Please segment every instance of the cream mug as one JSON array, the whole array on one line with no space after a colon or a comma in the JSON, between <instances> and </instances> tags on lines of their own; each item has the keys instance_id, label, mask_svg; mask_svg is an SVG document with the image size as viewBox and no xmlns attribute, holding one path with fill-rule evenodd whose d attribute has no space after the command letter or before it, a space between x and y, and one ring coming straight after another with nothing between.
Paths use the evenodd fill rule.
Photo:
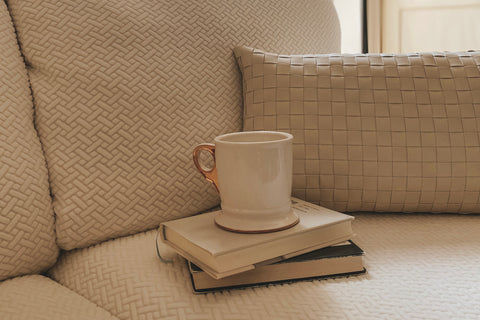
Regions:
<instances>
[{"instance_id":1,"label":"cream mug","mask_svg":"<svg viewBox=\"0 0 480 320\"><path fill-rule=\"evenodd\" d=\"M216 137L213 144L201 144L196 147L193 153L193 159L197 168L208 181L212 183L220 195L222 209L215 217L215 223L222 228L230 231L246 233L260 233L277 231L286 229L295 225L299 222L297 215L293 212L291 202L292 174L293 159L292 154L292 144L293 136L287 133L268 131L252 131L227 134ZM209 169L199 162L200 151L208 151L213 156L213 166Z\"/></svg>"}]
</instances>

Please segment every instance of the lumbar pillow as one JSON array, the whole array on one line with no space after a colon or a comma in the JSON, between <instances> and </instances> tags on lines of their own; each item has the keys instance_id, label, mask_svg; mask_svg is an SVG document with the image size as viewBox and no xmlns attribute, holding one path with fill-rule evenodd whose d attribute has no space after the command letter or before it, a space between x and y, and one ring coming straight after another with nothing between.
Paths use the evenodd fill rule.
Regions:
<instances>
[{"instance_id":1,"label":"lumbar pillow","mask_svg":"<svg viewBox=\"0 0 480 320\"><path fill-rule=\"evenodd\" d=\"M29 87L27 71L19 49L13 25L7 8L4 2L0 2L0 163L0 281L7 278L32 273L38 273L46 270L54 264L58 255L59 249L56 244L54 225L54 217L49 190L47 170L39 139L33 123L33 108L31 92Z\"/></svg>"},{"instance_id":2,"label":"lumbar pillow","mask_svg":"<svg viewBox=\"0 0 480 320\"><path fill-rule=\"evenodd\" d=\"M82 247L107 239L156 227L160 222L193 214L219 204L216 192L197 172L192 161L192 150L199 142L210 141L219 134L241 130L242 115L240 77L231 48L239 41L255 44L264 43L273 50L320 50L327 53L338 49L338 26L332 1L304 0L300 3L285 0L249 1L230 1L60 0L29 1L8 0L25 57L30 67L30 77L34 96L39 134L45 149L57 219L56 224L59 245L65 249Z\"/></svg>"},{"instance_id":3,"label":"lumbar pillow","mask_svg":"<svg viewBox=\"0 0 480 320\"><path fill-rule=\"evenodd\" d=\"M237 47L234 52L243 75L244 115L244 130L278 130L294 134L294 168L293 187L295 196L341 211L447 212L480 213L480 149L478 116L480 112L480 52L381 55L377 54L365 55L281 55L247 47Z\"/></svg>"}]
</instances>

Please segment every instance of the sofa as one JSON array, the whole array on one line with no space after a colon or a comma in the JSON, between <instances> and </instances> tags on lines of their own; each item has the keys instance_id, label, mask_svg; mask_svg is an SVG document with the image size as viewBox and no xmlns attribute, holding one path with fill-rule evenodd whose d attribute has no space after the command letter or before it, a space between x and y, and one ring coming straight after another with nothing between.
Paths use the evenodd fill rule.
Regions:
<instances>
[{"instance_id":1,"label":"sofa","mask_svg":"<svg viewBox=\"0 0 480 320\"><path fill-rule=\"evenodd\" d=\"M340 55L340 27L332 0L197 1L99 0L8 0L0 2L0 319L478 319L480 315L480 203L480 153L478 112L480 103L480 58L476 52L450 53ZM193 215L217 206L221 199L196 170L190 156L196 144L211 141L216 135L243 130L283 130L294 134L293 196L354 215L354 240L365 252L366 274L257 287L194 295L185 260L156 240L160 222ZM167 262L158 258L157 246Z\"/></svg>"}]
</instances>

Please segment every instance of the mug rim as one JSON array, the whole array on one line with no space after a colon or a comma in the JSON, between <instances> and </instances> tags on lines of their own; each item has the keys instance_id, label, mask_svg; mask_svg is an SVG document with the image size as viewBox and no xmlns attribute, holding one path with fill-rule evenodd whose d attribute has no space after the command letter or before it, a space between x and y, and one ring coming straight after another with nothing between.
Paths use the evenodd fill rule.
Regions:
<instances>
[{"instance_id":1,"label":"mug rim","mask_svg":"<svg viewBox=\"0 0 480 320\"><path fill-rule=\"evenodd\" d=\"M228 144L243 145L248 145L267 144L283 142L293 140L293 136L289 133L278 131L243 131L241 132L237 132L225 134L218 136L214 139L216 143ZM230 137L243 136L261 135L261 134L265 135L267 134L280 136L282 137L278 139L274 139L259 141L233 141L223 140Z\"/></svg>"}]
</instances>

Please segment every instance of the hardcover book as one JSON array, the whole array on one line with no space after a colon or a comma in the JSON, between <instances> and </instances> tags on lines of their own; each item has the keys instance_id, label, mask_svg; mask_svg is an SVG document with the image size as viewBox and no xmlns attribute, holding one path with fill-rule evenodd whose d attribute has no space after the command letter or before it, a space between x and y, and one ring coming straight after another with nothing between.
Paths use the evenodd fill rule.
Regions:
<instances>
[{"instance_id":1,"label":"hardcover book","mask_svg":"<svg viewBox=\"0 0 480 320\"><path fill-rule=\"evenodd\" d=\"M191 261L214 278L217 279L254 269L261 265L270 264L348 240L352 237L353 233L351 224L353 217L306 202L293 197L292 202L294 211L300 217L300 222L292 228L277 232L258 234L245 234L230 232L217 227L214 222L216 211L185 218L170 221L160 224L161 240L187 259Z\"/></svg>"},{"instance_id":2,"label":"hardcover book","mask_svg":"<svg viewBox=\"0 0 480 320\"><path fill-rule=\"evenodd\" d=\"M232 288L299 280L326 277L352 275L353 274L364 273L363 259L364 251L350 241L348 241L340 244L324 248L305 254L275 263L268 265L263 265L253 270L220 279L215 279L202 270L201 268L189 261L187 261L194 291L199 293Z\"/></svg>"}]
</instances>

